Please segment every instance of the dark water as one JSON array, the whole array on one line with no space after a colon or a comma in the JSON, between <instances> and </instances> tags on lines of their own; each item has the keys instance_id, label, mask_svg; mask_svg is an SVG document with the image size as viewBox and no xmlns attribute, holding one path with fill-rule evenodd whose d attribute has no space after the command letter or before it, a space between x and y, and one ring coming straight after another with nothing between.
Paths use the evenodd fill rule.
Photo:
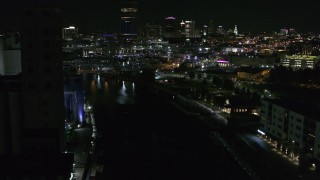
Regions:
<instances>
[{"instance_id":1,"label":"dark water","mask_svg":"<svg viewBox=\"0 0 320 180\"><path fill-rule=\"evenodd\" d=\"M231 157L221 146L208 138L208 128L198 121L183 114L172 106L169 101L170 96L160 93L152 94L146 88L133 83L120 80L108 79L100 75L86 75L85 88L86 86L86 98L94 107L97 126L102 135L102 139L100 143L104 153L103 163L104 165L104 172L96 179L138 179L136 180L168 179L248 179L244 172Z\"/></svg>"}]
</instances>

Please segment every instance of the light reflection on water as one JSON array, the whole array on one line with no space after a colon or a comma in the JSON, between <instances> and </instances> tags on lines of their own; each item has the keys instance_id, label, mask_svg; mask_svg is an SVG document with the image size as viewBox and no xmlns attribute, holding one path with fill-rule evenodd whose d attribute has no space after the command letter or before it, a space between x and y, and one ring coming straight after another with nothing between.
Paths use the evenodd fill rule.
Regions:
<instances>
[{"instance_id":1,"label":"light reflection on water","mask_svg":"<svg viewBox=\"0 0 320 180\"><path fill-rule=\"evenodd\" d=\"M101 75L93 74L89 74L85 76L84 75L86 86L86 93L89 97L93 103L100 102L106 103L111 101L115 102L119 104L134 104L135 102L135 85L133 82L127 81L121 81L113 79L110 79L102 74Z\"/></svg>"},{"instance_id":2,"label":"light reflection on water","mask_svg":"<svg viewBox=\"0 0 320 180\"><path fill-rule=\"evenodd\" d=\"M116 101L120 104L134 104L134 99L133 94L134 90L133 88L132 83L127 82L123 81L122 80L122 85L120 89L118 94L119 94L117 98L116 97ZM132 88L133 89L133 91L131 91L127 90L127 88L127 86L130 86L130 83L131 85L131 87L128 87L128 88Z\"/></svg>"}]
</instances>

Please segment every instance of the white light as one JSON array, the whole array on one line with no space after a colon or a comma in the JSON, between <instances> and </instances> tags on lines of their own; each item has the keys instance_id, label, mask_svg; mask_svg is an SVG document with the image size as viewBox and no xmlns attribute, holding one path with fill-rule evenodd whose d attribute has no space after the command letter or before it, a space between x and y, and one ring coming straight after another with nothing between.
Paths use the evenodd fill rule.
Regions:
<instances>
[{"instance_id":1,"label":"white light","mask_svg":"<svg viewBox=\"0 0 320 180\"><path fill-rule=\"evenodd\" d=\"M262 134L260 135L264 135L266 134L262 131L258 129L258 131L257 129L258 133Z\"/></svg>"}]
</instances>

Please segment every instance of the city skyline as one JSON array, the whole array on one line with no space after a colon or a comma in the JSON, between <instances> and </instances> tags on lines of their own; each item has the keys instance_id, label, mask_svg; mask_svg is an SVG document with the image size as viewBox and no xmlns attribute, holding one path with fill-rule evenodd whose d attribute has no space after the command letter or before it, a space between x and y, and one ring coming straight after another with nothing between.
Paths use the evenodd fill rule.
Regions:
<instances>
[{"instance_id":1,"label":"city skyline","mask_svg":"<svg viewBox=\"0 0 320 180\"><path fill-rule=\"evenodd\" d=\"M211 18L216 26L222 25L228 29L238 25L239 32L243 31L250 32L263 32L278 31L282 28L295 28L300 32L308 32L310 31L319 32L320 28L315 25L320 16L317 12L316 6L312 6L312 1L308 0L298 3L286 1L278 1L272 0L263 4L252 0L241 1L232 0L227 2L210 2L190 0L182 2L165 0L152 2L145 0L139 0L137 20L140 25L154 22L163 26L165 17L169 16L173 16L180 20L194 20L198 28L208 24ZM13 30L19 28L19 12L21 7L30 6L37 4L53 5L61 8L63 13L63 23L65 26L70 25L74 25L78 26L80 31L85 32L103 31L114 32L119 32L120 28L120 12L121 2L114 0L100 1L102 0L96 0L88 2L83 0L77 1L72 0L67 2L62 0L34 0L26 2L18 0L7 2L2 6L0 15L9 19L3 23L0 30Z\"/></svg>"}]
</instances>

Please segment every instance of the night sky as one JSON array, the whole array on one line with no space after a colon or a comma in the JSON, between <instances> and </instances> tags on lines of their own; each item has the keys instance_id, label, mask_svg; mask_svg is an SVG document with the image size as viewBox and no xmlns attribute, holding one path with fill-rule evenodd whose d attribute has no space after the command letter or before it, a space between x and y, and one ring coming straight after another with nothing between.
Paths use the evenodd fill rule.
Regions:
<instances>
[{"instance_id":1,"label":"night sky","mask_svg":"<svg viewBox=\"0 0 320 180\"><path fill-rule=\"evenodd\" d=\"M320 14L318 8L314 0L271 0L267 1L247 0L226 0L222 1L208 0L186 0L182 1L174 0L140 0L138 5L139 11L139 17L138 15L139 24L143 24L147 22L153 22L163 25L165 16L175 16L179 22L182 20L195 20L198 28L202 27L204 24L208 24L210 19L212 18L216 26L221 25L227 29L233 28L237 24L240 33L244 31L257 32L267 31L265 32L275 31L279 32L281 28L285 27L289 28L294 27L300 32L310 32L308 31L320 32ZM12 0L7 2L2 2L0 8L0 14L2 21L0 26L0 30L13 30L17 28L19 23L19 9L22 7L42 3L61 7L63 11L63 26L74 25L78 27L80 32L95 32L99 31L118 32L119 28L120 8L120 0L28 0Z\"/></svg>"}]
</instances>

